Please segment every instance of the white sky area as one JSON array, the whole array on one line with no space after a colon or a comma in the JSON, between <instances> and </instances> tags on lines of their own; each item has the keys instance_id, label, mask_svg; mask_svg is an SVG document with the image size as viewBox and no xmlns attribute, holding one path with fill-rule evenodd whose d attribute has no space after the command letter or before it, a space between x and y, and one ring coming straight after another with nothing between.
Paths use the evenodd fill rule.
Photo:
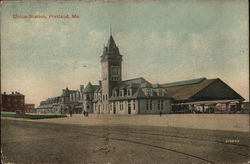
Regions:
<instances>
[{"instance_id":1,"label":"white sky area","mask_svg":"<svg viewBox=\"0 0 250 164\"><path fill-rule=\"evenodd\" d=\"M211 78L220 78L247 100L249 100L249 82L248 15L248 4L247 0L231 1L216 0L212 1L203 0L197 1L167 1L123 2L81 2L77 1L63 2L4 2L1 9L1 68L2 92L19 91L26 96L26 103L34 103L38 105L41 101L51 97L61 95L63 88L78 89L80 85L86 85L90 81L96 85L100 79L100 57L102 53L104 44L108 41L111 25L114 39L123 57L123 80L139 77L143 77L153 83L164 83L204 77ZM68 19L64 18L45 19L13 18L13 15L31 15L68 15L75 14L81 18Z\"/></svg>"}]
</instances>

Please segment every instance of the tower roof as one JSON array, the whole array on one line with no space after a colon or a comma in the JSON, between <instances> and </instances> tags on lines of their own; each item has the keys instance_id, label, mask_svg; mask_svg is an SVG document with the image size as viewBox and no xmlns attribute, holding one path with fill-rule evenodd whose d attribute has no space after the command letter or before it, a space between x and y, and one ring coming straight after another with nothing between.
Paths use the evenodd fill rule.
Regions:
<instances>
[{"instance_id":1,"label":"tower roof","mask_svg":"<svg viewBox=\"0 0 250 164\"><path fill-rule=\"evenodd\" d=\"M112 35L111 33L110 36L108 40L107 46L104 46L103 55L103 56L107 56L105 55L110 56L111 54L111 56L115 55L113 56L119 56L120 54L119 49L116 44Z\"/></svg>"},{"instance_id":2,"label":"tower roof","mask_svg":"<svg viewBox=\"0 0 250 164\"><path fill-rule=\"evenodd\" d=\"M90 81L84 90L84 93L94 92L94 88L92 84L91 83Z\"/></svg>"},{"instance_id":3,"label":"tower roof","mask_svg":"<svg viewBox=\"0 0 250 164\"><path fill-rule=\"evenodd\" d=\"M107 48L108 46L108 49L116 48L116 44L114 40L112 35L110 35L110 37L108 41Z\"/></svg>"},{"instance_id":4,"label":"tower roof","mask_svg":"<svg viewBox=\"0 0 250 164\"><path fill-rule=\"evenodd\" d=\"M68 97L70 94L70 92L68 88L66 88L65 90L64 88L62 95L60 96L64 97Z\"/></svg>"}]
</instances>

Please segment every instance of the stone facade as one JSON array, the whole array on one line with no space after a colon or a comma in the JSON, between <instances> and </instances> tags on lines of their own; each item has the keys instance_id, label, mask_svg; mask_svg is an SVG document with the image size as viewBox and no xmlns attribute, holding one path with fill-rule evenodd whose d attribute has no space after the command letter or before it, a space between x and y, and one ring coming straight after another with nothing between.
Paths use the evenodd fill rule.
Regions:
<instances>
[{"instance_id":1,"label":"stone facade","mask_svg":"<svg viewBox=\"0 0 250 164\"><path fill-rule=\"evenodd\" d=\"M138 78L122 81L122 57L112 35L111 35L108 41L108 45L104 47L103 53L101 56L101 81L98 86L93 86L90 82L88 85L90 89L83 94L89 95L89 99L85 100L83 109L91 113L102 114L149 114L170 113L171 109L171 103L172 99L166 92L159 84L152 84L143 78Z\"/></svg>"},{"instance_id":2,"label":"stone facade","mask_svg":"<svg viewBox=\"0 0 250 164\"><path fill-rule=\"evenodd\" d=\"M100 62L101 64L101 80L98 85L93 85L90 81L85 88L81 84L80 91L70 90L68 88L64 89L61 96L54 97L41 102L39 107L36 109L38 113L67 113L71 110L75 113L80 113L84 112L100 114L149 114L170 113L171 109L171 103L172 99L166 92L159 84L152 84L144 79L142 78L138 78L122 81L122 56L119 51L119 49L114 40L112 35L110 35L107 46L104 47Z\"/></svg>"},{"instance_id":3,"label":"stone facade","mask_svg":"<svg viewBox=\"0 0 250 164\"><path fill-rule=\"evenodd\" d=\"M91 81L87 85L85 89L83 85L80 86L80 90L69 90L68 88L64 89L61 96L50 98L45 101L42 101L40 105L37 109L38 112L59 113L68 113L72 110L74 114L84 112L99 114L154 114L181 113L199 111L206 112L206 107L209 113L215 111L215 106L222 103L225 103L227 109L229 102L239 101L239 107L243 100L245 99L241 96L221 80L219 78L215 79L210 79L202 78L163 84L153 84L141 77L133 79L125 80L122 79L122 57L112 35L110 35L107 45L104 47L102 55L100 56L101 72L101 79L98 85L92 85Z\"/></svg>"},{"instance_id":4,"label":"stone facade","mask_svg":"<svg viewBox=\"0 0 250 164\"><path fill-rule=\"evenodd\" d=\"M48 113L63 114L67 114L71 111L76 114L78 114L82 113L83 99L83 91L84 87L82 84L80 87L80 90L69 90L66 86L66 89L63 89L62 92L61 96L58 96L50 98L44 101L41 101L39 107L38 107L35 109L36 113Z\"/></svg>"}]
</instances>

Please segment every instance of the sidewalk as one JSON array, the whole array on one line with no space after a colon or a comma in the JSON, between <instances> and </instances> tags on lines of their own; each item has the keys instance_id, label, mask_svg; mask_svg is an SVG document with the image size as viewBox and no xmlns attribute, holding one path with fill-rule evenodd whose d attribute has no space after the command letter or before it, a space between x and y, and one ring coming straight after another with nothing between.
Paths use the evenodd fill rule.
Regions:
<instances>
[{"instance_id":1,"label":"sidewalk","mask_svg":"<svg viewBox=\"0 0 250 164\"><path fill-rule=\"evenodd\" d=\"M64 124L71 124L87 126L110 126L120 125L124 126L128 125L143 126L152 126L175 127L191 128L200 129L221 130L234 131L245 132L249 132L249 114L173 114L158 116L160 115L119 115L91 114L87 117L85 117L81 114L74 114L71 118L69 114L67 118L46 119L36 120L30 120L24 119L28 121L41 122L55 123ZM4 119L13 119L11 118L1 118ZM23 118L18 120L24 120Z\"/></svg>"}]
</instances>

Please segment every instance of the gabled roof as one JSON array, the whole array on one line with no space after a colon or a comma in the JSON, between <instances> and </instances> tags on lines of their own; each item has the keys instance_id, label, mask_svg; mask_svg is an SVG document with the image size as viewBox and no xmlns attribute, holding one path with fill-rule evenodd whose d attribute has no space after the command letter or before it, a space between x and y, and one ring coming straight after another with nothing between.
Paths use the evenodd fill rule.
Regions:
<instances>
[{"instance_id":1,"label":"gabled roof","mask_svg":"<svg viewBox=\"0 0 250 164\"><path fill-rule=\"evenodd\" d=\"M122 89L135 88L143 87L144 86L151 87L151 83L150 83L143 78L141 76L140 78L136 78L122 81L113 88L112 90Z\"/></svg>"},{"instance_id":2,"label":"gabled roof","mask_svg":"<svg viewBox=\"0 0 250 164\"><path fill-rule=\"evenodd\" d=\"M95 88L94 87L91 83L92 82L89 82L83 92L85 93L94 92Z\"/></svg>"},{"instance_id":3,"label":"gabled roof","mask_svg":"<svg viewBox=\"0 0 250 164\"><path fill-rule=\"evenodd\" d=\"M194 97L203 98L198 95L211 86L215 84L220 84L219 88L225 87L233 94L228 95L224 95L220 97L216 97L217 94L218 96L218 92L222 92L221 91L211 90L211 88L209 89L211 93L215 96L210 98L218 99L222 99L228 97L234 98L243 99L242 97L231 88L224 83L224 82L217 78L218 79L202 79L198 80L198 79L193 81L191 80L187 80L191 83L185 83L187 84L181 83L176 83L179 85L170 86L169 88L169 86L165 88L166 92L170 95L177 101L196 101ZM206 95L203 95L205 99L207 99Z\"/></svg>"},{"instance_id":4,"label":"gabled roof","mask_svg":"<svg viewBox=\"0 0 250 164\"><path fill-rule=\"evenodd\" d=\"M95 92L100 92L101 90L101 86L99 85L93 85L94 91Z\"/></svg>"},{"instance_id":5,"label":"gabled roof","mask_svg":"<svg viewBox=\"0 0 250 164\"><path fill-rule=\"evenodd\" d=\"M193 96L201 90L203 89L216 80L217 79L211 79L209 80L203 80L202 82L198 83L189 84L169 87L165 88L165 89L169 95L170 94L175 100L187 100Z\"/></svg>"},{"instance_id":6,"label":"gabled roof","mask_svg":"<svg viewBox=\"0 0 250 164\"><path fill-rule=\"evenodd\" d=\"M137 98L140 97L145 97L146 96L140 87L135 94L133 96Z\"/></svg>"}]
</instances>

